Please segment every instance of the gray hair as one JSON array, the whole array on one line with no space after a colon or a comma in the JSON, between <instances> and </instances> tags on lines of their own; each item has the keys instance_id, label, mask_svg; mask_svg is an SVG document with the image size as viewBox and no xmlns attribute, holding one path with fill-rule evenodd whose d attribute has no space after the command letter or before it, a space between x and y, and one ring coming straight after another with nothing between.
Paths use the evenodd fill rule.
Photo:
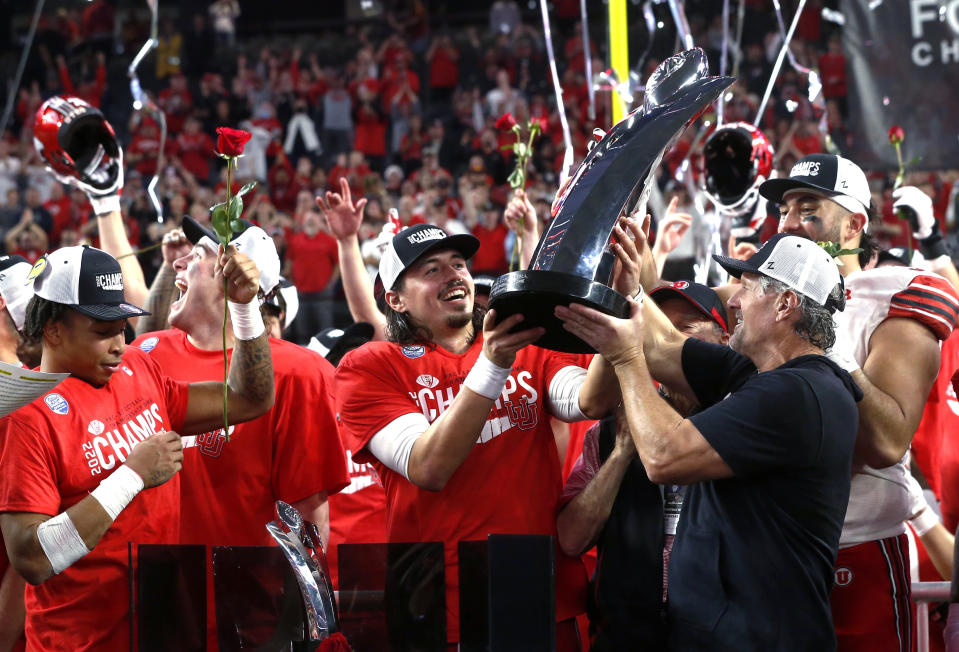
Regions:
<instances>
[{"instance_id":1,"label":"gray hair","mask_svg":"<svg viewBox=\"0 0 959 652\"><path fill-rule=\"evenodd\" d=\"M797 297L800 316L799 320L795 325L795 332L802 338L818 348L825 350L833 346L835 342L835 328L831 310L821 305L782 282L767 276L761 275L760 282L764 294L770 290L776 294L780 294L786 291L792 291Z\"/></svg>"}]
</instances>

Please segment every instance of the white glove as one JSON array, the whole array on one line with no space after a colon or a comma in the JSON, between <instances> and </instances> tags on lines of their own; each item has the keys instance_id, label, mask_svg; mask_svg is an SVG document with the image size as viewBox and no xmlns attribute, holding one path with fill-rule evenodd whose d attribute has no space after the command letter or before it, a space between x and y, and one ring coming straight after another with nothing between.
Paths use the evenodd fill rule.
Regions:
<instances>
[{"instance_id":1,"label":"white glove","mask_svg":"<svg viewBox=\"0 0 959 652\"><path fill-rule=\"evenodd\" d=\"M893 191L892 196L896 200L892 207L896 212L901 208L911 209L916 214L917 222L912 224L914 231L913 235L920 241L931 236L936 222L933 212L932 199L918 188L914 186L903 186Z\"/></svg>"},{"instance_id":2,"label":"white glove","mask_svg":"<svg viewBox=\"0 0 959 652\"><path fill-rule=\"evenodd\" d=\"M825 351L825 355L839 367L851 374L855 371L861 368L854 355L854 347L848 336L843 328L835 327L835 331L836 339L832 347Z\"/></svg>"}]
</instances>

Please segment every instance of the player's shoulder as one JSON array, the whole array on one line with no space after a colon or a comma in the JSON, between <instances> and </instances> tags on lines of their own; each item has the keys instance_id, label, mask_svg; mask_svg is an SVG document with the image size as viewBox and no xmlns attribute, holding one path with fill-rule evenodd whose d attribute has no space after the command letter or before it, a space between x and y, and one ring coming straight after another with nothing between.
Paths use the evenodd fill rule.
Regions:
<instances>
[{"instance_id":1,"label":"player's shoulder","mask_svg":"<svg viewBox=\"0 0 959 652\"><path fill-rule=\"evenodd\" d=\"M160 350L175 346L182 348L182 344L185 340L185 333L173 328L165 330L145 333L135 338L128 349L135 348L147 354L151 353L160 346Z\"/></svg>"},{"instance_id":2,"label":"player's shoulder","mask_svg":"<svg viewBox=\"0 0 959 652\"><path fill-rule=\"evenodd\" d=\"M891 294L887 314L887 318L902 318L915 320L932 330L938 339L943 340L948 338L959 322L959 296L950 282L940 275L922 270L902 268L893 268L901 273L889 276Z\"/></svg>"},{"instance_id":3,"label":"player's shoulder","mask_svg":"<svg viewBox=\"0 0 959 652\"><path fill-rule=\"evenodd\" d=\"M419 344L411 345L401 345L397 343L388 341L370 341L350 351L341 359L339 367L351 367L390 363L404 358L414 360L425 356L430 350L427 346Z\"/></svg>"}]
</instances>

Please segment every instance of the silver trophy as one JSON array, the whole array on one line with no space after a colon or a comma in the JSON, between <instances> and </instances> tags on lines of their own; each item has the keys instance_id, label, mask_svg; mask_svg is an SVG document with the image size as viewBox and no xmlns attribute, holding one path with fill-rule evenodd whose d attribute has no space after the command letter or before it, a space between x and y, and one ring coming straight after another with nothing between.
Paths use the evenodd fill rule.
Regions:
<instances>
[{"instance_id":1,"label":"silver trophy","mask_svg":"<svg viewBox=\"0 0 959 652\"><path fill-rule=\"evenodd\" d=\"M321 543L317 526L311 522L305 522L297 510L283 501L277 501L275 508L276 520L266 524L266 528L277 542L291 566L303 600L305 629L303 640L318 641L325 639L338 630L338 617L333 588L329 578L326 556Z\"/></svg>"}]
</instances>

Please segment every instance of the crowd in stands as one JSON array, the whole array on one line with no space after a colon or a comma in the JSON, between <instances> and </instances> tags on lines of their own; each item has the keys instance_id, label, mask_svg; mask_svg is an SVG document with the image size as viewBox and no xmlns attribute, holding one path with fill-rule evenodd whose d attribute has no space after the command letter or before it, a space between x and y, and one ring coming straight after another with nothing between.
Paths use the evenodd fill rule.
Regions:
<instances>
[{"instance_id":1,"label":"crowd in stands","mask_svg":"<svg viewBox=\"0 0 959 652\"><path fill-rule=\"evenodd\" d=\"M420 1L395 3L375 18L346 23L344 31L236 39L243 26L243 4L228 0L161 10L158 48L138 67L143 87L165 114L167 133L157 188L163 206L161 223L145 191L157 170L162 130L152 112L134 111L124 70L149 33L149 18L142 8L97 0L42 15L33 55L17 97L12 120L0 140L0 232L4 249L35 259L47 249L96 239L95 222L83 193L61 186L44 171L31 142L32 116L41 102L53 94L75 94L100 107L119 133L127 160L123 208L131 242L138 248L155 244L186 215L208 221L209 207L225 195L225 165L213 155L216 126L241 127L254 134L233 184L256 180L259 186L247 198L245 216L274 236L286 270L301 292L339 299L336 249L313 199L347 179L354 197L368 199L361 241L378 234L390 208L396 208L403 224L436 223L453 232L472 232L485 242L473 270L498 274L509 269L509 231L501 216L511 192L505 181L514 164L506 146L514 135L494 128L498 116L510 111L522 125L534 117L547 121L530 163L527 190L541 218L546 219L563 161L563 134L553 95L539 13L506 0L491 3L488 24L435 24ZM553 39L576 160L583 159L592 129L610 127L612 94L597 91L592 116L578 1L554 2ZM798 63L821 70L828 136L841 152L849 137L845 128L847 82L840 27L821 18L822 1L807 4L791 46ZM739 78L725 107L725 121L753 121L782 40L766 2L749 0L739 50L729 46L729 65ZM760 123L776 149L775 169L786 175L796 159L828 148L814 108L806 98L806 80L786 64ZM723 44L720 3L690 1L685 4L693 40L707 52L717 73ZM685 133L667 156L659 184L668 195L678 194L683 211L692 208L688 194L671 177L687 157L697 166L692 144L705 116ZM915 174L909 181L934 197L943 232L954 232L949 206L957 171ZM643 79L673 50L673 28L666 26L643 48L646 34L633 35L632 61ZM905 245L907 233L891 209L891 175L875 172L870 181L885 224L879 236L889 245ZM592 72L606 69L604 21L598 14L590 18ZM350 320L342 302L336 300L322 327ZM162 260L157 250L139 256L149 279Z\"/></svg>"}]
</instances>

